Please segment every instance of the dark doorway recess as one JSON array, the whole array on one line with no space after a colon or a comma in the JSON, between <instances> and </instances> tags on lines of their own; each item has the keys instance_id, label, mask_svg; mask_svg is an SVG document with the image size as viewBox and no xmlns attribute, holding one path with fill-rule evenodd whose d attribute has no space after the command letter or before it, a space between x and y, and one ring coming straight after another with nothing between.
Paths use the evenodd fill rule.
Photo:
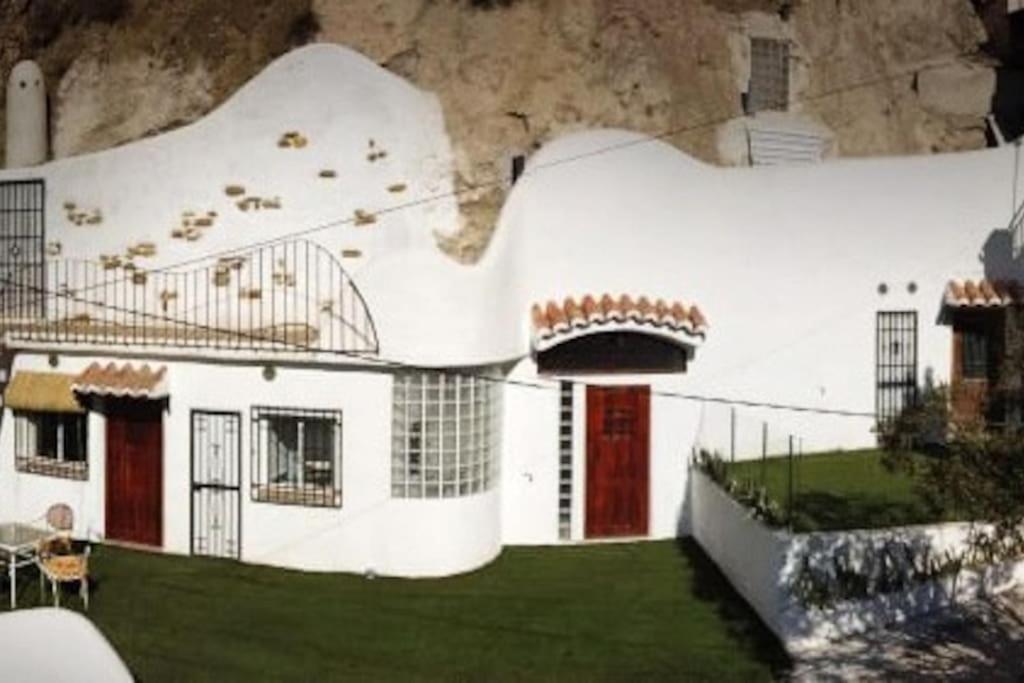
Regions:
<instances>
[{"instance_id":1,"label":"dark doorway recess","mask_svg":"<svg viewBox=\"0 0 1024 683\"><path fill-rule=\"evenodd\" d=\"M656 336L634 332L604 332L571 339L538 354L537 359L539 370L545 373L567 372L612 374L661 373L684 372L687 365L687 353L684 347Z\"/></svg>"}]
</instances>

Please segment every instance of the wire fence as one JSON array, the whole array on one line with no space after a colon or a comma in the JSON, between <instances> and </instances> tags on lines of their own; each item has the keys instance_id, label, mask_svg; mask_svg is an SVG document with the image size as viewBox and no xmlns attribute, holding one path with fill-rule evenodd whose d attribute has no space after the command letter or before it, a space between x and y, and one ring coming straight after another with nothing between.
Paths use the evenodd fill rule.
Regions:
<instances>
[{"instance_id":1,"label":"wire fence","mask_svg":"<svg viewBox=\"0 0 1024 683\"><path fill-rule=\"evenodd\" d=\"M801 510L806 495L814 491L805 479L809 453L805 451L805 437L794 428L794 423L768 413L754 413L735 406L722 406L704 411L694 450L697 463L735 498L752 509L755 515L770 525L791 528L805 526L800 515L808 510Z\"/></svg>"}]
</instances>

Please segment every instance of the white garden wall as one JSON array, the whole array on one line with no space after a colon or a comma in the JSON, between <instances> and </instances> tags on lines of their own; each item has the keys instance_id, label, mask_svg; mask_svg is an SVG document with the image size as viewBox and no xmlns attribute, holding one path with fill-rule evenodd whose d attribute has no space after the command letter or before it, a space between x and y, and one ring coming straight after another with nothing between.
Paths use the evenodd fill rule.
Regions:
<instances>
[{"instance_id":1,"label":"white garden wall","mask_svg":"<svg viewBox=\"0 0 1024 683\"><path fill-rule=\"evenodd\" d=\"M688 529L726 577L792 654L819 649L841 638L896 623L985 594L998 593L1024 581L1024 562L1009 563L977 571L964 569L954 576L921 583L906 591L881 594L868 599L837 602L826 608L804 607L789 591L799 568L799 559L809 552L813 562L829 563L834 552L853 552L853 567L860 568L864 549L897 540L942 556L947 551L958 554L966 550L971 524L955 523L867 531L861 530L796 535L770 528L753 518L750 511L731 498L705 474L695 469L690 472Z\"/></svg>"}]
</instances>

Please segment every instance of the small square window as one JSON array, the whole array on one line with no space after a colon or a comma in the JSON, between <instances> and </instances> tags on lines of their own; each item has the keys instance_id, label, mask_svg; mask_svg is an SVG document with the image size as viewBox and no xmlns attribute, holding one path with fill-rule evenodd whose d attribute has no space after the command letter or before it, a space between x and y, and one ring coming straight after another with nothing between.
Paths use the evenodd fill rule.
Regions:
<instances>
[{"instance_id":1,"label":"small square window","mask_svg":"<svg viewBox=\"0 0 1024 683\"><path fill-rule=\"evenodd\" d=\"M88 475L87 448L87 416L83 414L43 412L16 412L14 416L15 426L15 458L18 471L72 479L86 479Z\"/></svg>"},{"instance_id":2,"label":"small square window","mask_svg":"<svg viewBox=\"0 0 1024 683\"><path fill-rule=\"evenodd\" d=\"M253 499L258 502L336 507L341 505L341 413L334 411L302 410L257 407L253 409L252 427L253 433L254 466L252 476Z\"/></svg>"},{"instance_id":3,"label":"small square window","mask_svg":"<svg viewBox=\"0 0 1024 683\"><path fill-rule=\"evenodd\" d=\"M966 379L984 379L988 377L988 338L986 332L979 330L963 330L962 335L961 359L962 365L962 376Z\"/></svg>"}]
</instances>

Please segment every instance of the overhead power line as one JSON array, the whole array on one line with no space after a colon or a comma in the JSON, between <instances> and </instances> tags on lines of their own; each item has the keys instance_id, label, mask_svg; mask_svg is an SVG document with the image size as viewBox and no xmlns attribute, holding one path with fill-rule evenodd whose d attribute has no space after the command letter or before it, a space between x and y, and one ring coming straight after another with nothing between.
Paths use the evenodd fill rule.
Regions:
<instances>
[{"instance_id":1,"label":"overhead power line","mask_svg":"<svg viewBox=\"0 0 1024 683\"><path fill-rule=\"evenodd\" d=\"M40 296L51 296L94 307L132 315L183 328L230 335L249 341L281 344L294 351L342 356L362 361L374 367L407 372L435 372L446 369L384 358L374 353L353 351L323 349L296 341L283 340L273 335L262 335L237 329L180 320L173 317L87 299L67 291L57 291L0 278L0 284L24 290ZM658 390L652 390L652 395L683 400L804 413L847 417L874 418L876 414L857 410L832 409L777 402L770 402ZM506 385L551 391L558 390L558 383L565 381L581 386L592 386L588 382L572 379L568 380L561 378L545 383L491 375L455 367L453 373L485 381L500 383ZM225 350L214 346L214 350Z\"/></svg>"},{"instance_id":2,"label":"overhead power line","mask_svg":"<svg viewBox=\"0 0 1024 683\"><path fill-rule=\"evenodd\" d=\"M525 172L527 176L544 169L557 167L602 155L664 140L712 126L746 118L744 114L730 114L672 128L633 139L593 149L587 152L531 165ZM355 223L356 217L346 217L327 221L271 238L246 243L226 249L210 252L151 270L151 272L165 272L222 256L292 240L329 229ZM874 418L874 413L853 410L829 409L791 404L662 391L651 391L655 395L694 401L778 410L849 417ZM793 103L809 102L892 81L945 65L976 54L972 51L965 51L937 61L928 61L909 68L792 99ZM41 287L28 287L38 294L59 296L106 309L140 315L184 327L235 335L250 340L296 345L296 343L234 330L209 326L79 298L66 292L53 292ZM502 176L445 192L425 196L373 211L377 216L397 213L436 202L507 185L506 177ZM414 371L428 371L436 369L375 357L365 353L340 351L336 353L391 368ZM548 390L558 388L551 385L499 377L461 372L479 379ZM311 347L298 345L300 351L321 351ZM17 287L28 286L7 280L0 282ZM586 382L571 380L575 384L587 386Z\"/></svg>"},{"instance_id":3,"label":"overhead power line","mask_svg":"<svg viewBox=\"0 0 1024 683\"><path fill-rule=\"evenodd\" d=\"M748 118L745 114L724 114L694 123L677 126L659 132L647 133L637 138L607 145L582 153L527 166L523 177L529 176L539 171L585 160L594 157L661 141L705 128ZM803 96L793 98L792 103L804 103L818 100L915 75L923 71L942 67L966 57L977 56L975 51L966 51L941 58L927 59L912 67ZM223 256L296 239L337 227L354 224L357 219L353 216L329 220L267 239L248 242L235 247L210 252L154 269L153 272L162 272ZM509 181L504 173L495 178L481 181L453 190L427 195L369 212L376 216L390 215L444 200L452 199L507 185Z\"/></svg>"}]
</instances>

